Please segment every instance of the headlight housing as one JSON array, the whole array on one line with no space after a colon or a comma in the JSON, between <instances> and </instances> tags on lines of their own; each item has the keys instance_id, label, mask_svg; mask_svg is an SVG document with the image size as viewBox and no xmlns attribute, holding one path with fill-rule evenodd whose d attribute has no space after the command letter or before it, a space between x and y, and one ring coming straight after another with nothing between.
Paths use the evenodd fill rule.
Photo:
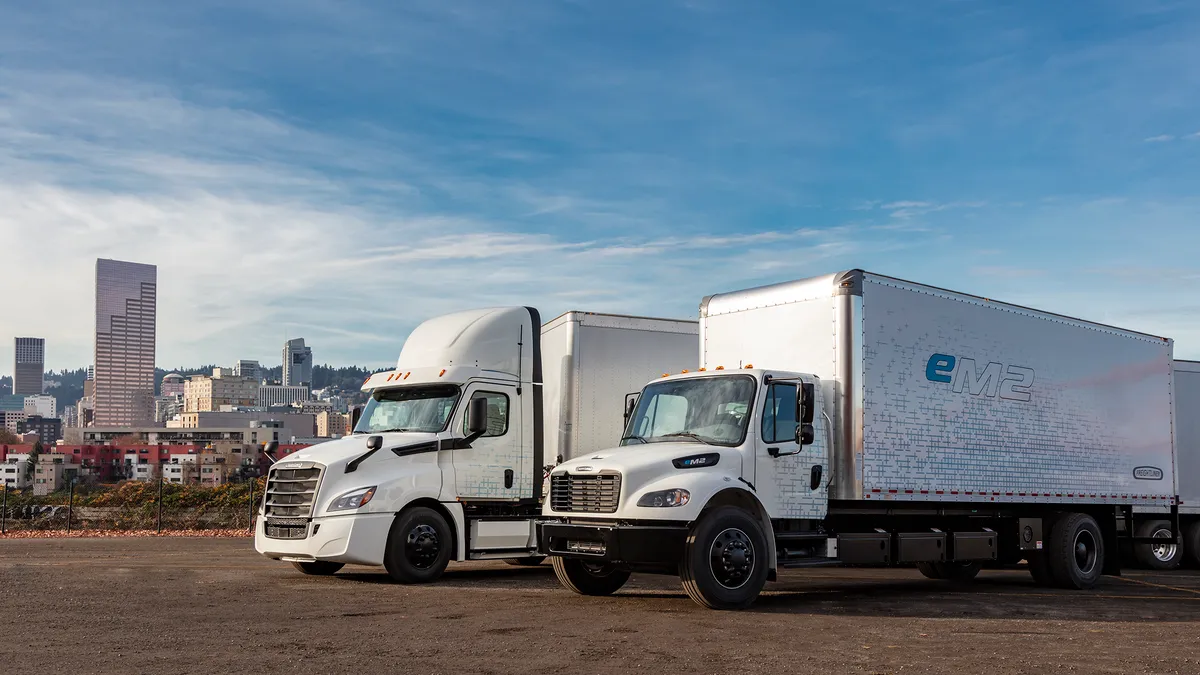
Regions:
<instances>
[{"instance_id":1,"label":"headlight housing","mask_svg":"<svg viewBox=\"0 0 1200 675\"><path fill-rule=\"evenodd\" d=\"M329 506L327 510L331 512L358 509L367 504L373 497L376 490L376 486L370 486L372 487L362 488L342 495L334 500Z\"/></svg>"},{"instance_id":2,"label":"headlight housing","mask_svg":"<svg viewBox=\"0 0 1200 675\"><path fill-rule=\"evenodd\" d=\"M688 490L684 489L672 489L645 493L637 502L637 507L676 507L686 505L690 499L690 494Z\"/></svg>"}]
</instances>

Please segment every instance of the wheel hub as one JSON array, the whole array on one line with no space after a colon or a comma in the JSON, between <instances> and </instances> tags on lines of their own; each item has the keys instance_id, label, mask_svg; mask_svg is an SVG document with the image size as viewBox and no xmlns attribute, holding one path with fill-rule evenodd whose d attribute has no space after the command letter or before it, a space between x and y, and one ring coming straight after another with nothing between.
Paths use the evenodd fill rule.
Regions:
<instances>
[{"instance_id":1,"label":"wheel hub","mask_svg":"<svg viewBox=\"0 0 1200 675\"><path fill-rule=\"evenodd\" d=\"M419 569L426 569L432 566L440 552L440 541L436 531L431 525L421 524L410 530L406 540L405 553L408 560L413 566Z\"/></svg>"},{"instance_id":2,"label":"wheel hub","mask_svg":"<svg viewBox=\"0 0 1200 675\"><path fill-rule=\"evenodd\" d=\"M1092 534L1086 530L1082 530L1076 534L1074 545L1074 556L1077 567L1082 574L1090 574L1097 562L1097 546L1096 541Z\"/></svg>"},{"instance_id":3,"label":"wheel hub","mask_svg":"<svg viewBox=\"0 0 1200 675\"><path fill-rule=\"evenodd\" d=\"M710 569L716 581L723 586L730 589L739 588L748 582L754 572L755 560L753 544L746 533L736 528L731 528L723 531L714 538L710 553Z\"/></svg>"},{"instance_id":4,"label":"wheel hub","mask_svg":"<svg viewBox=\"0 0 1200 675\"><path fill-rule=\"evenodd\" d=\"M1153 556L1160 562L1169 562L1175 558L1177 551L1177 545L1165 542L1164 543L1152 545L1150 550ZM1158 538L1171 539L1171 532L1165 529L1158 529L1152 535L1153 538Z\"/></svg>"}]
</instances>

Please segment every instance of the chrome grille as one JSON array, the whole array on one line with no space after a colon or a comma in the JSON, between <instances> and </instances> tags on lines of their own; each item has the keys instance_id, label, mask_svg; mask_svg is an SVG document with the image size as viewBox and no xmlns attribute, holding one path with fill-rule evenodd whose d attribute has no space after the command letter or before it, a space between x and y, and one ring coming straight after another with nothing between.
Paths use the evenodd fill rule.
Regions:
<instances>
[{"instance_id":1,"label":"chrome grille","mask_svg":"<svg viewBox=\"0 0 1200 675\"><path fill-rule=\"evenodd\" d=\"M561 512L612 513L617 510L619 499L621 476L617 473L609 473L578 475L566 473L551 476L551 505L553 511Z\"/></svg>"},{"instance_id":2,"label":"chrome grille","mask_svg":"<svg viewBox=\"0 0 1200 675\"><path fill-rule=\"evenodd\" d=\"M277 525L287 529L277 530L278 538L304 538L307 528L307 518L312 515L314 502L322 471L322 467L307 462L293 467L273 467L268 475L267 488L264 498L264 514L267 518L268 536L271 536L270 528ZM294 524L298 518L305 527L297 532Z\"/></svg>"}]
</instances>

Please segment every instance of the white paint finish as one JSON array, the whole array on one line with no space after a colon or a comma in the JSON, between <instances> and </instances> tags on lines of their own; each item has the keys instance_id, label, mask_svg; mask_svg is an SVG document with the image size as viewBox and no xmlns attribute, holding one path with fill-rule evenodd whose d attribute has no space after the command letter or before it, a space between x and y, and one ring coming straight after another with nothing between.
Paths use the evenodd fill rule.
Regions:
<instances>
[{"instance_id":1,"label":"white paint finish","mask_svg":"<svg viewBox=\"0 0 1200 675\"><path fill-rule=\"evenodd\" d=\"M1190 361L1176 361L1174 365L1175 441L1177 456L1177 490L1182 502L1180 510L1189 513L1200 513L1200 362Z\"/></svg>"},{"instance_id":2,"label":"white paint finish","mask_svg":"<svg viewBox=\"0 0 1200 675\"><path fill-rule=\"evenodd\" d=\"M1171 343L1160 339L868 275L864 282L864 444L863 477L866 498L963 501L1100 502L1149 503L1172 494L1171 393ZM930 381L926 368L934 353L955 357L951 382ZM1164 470L1164 481L1135 480L1134 468L1148 465ZM1023 368L1036 373L1031 387L1001 385L999 378L1026 379ZM969 382L963 366L974 361L976 374L992 373L997 379Z\"/></svg>"}]
</instances>

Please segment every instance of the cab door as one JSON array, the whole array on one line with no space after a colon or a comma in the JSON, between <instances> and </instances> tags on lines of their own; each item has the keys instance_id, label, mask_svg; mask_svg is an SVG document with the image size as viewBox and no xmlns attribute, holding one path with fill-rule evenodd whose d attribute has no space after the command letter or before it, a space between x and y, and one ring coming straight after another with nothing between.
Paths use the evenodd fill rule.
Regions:
<instances>
[{"instance_id":1,"label":"cab door","mask_svg":"<svg viewBox=\"0 0 1200 675\"><path fill-rule=\"evenodd\" d=\"M465 445L458 440L449 451L454 469L454 481L457 497L465 499L518 499L531 489L531 479L523 470L525 449L521 441L522 419L514 388L510 386L485 383L473 383L466 389L463 402L452 423L453 437L460 440L467 436L467 414L472 400L482 398L487 401L488 417L487 432Z\"/></svg>"},{"instance_id":2,"label":"cab door","mask_svg":"<svg viewBox=\"0 0 1200 675\"><path fill-rule=\"evenodd\" d=\"M821 414L820 385L812 387L815 399L813 403L816 414L813 443L804 446L797 442L797 397L800 390L799 381L773 381L761 388L758 437L755 450L755 487L772 518L823 519L828 512L828 444Z\"/></svg>"}]
</instances>

